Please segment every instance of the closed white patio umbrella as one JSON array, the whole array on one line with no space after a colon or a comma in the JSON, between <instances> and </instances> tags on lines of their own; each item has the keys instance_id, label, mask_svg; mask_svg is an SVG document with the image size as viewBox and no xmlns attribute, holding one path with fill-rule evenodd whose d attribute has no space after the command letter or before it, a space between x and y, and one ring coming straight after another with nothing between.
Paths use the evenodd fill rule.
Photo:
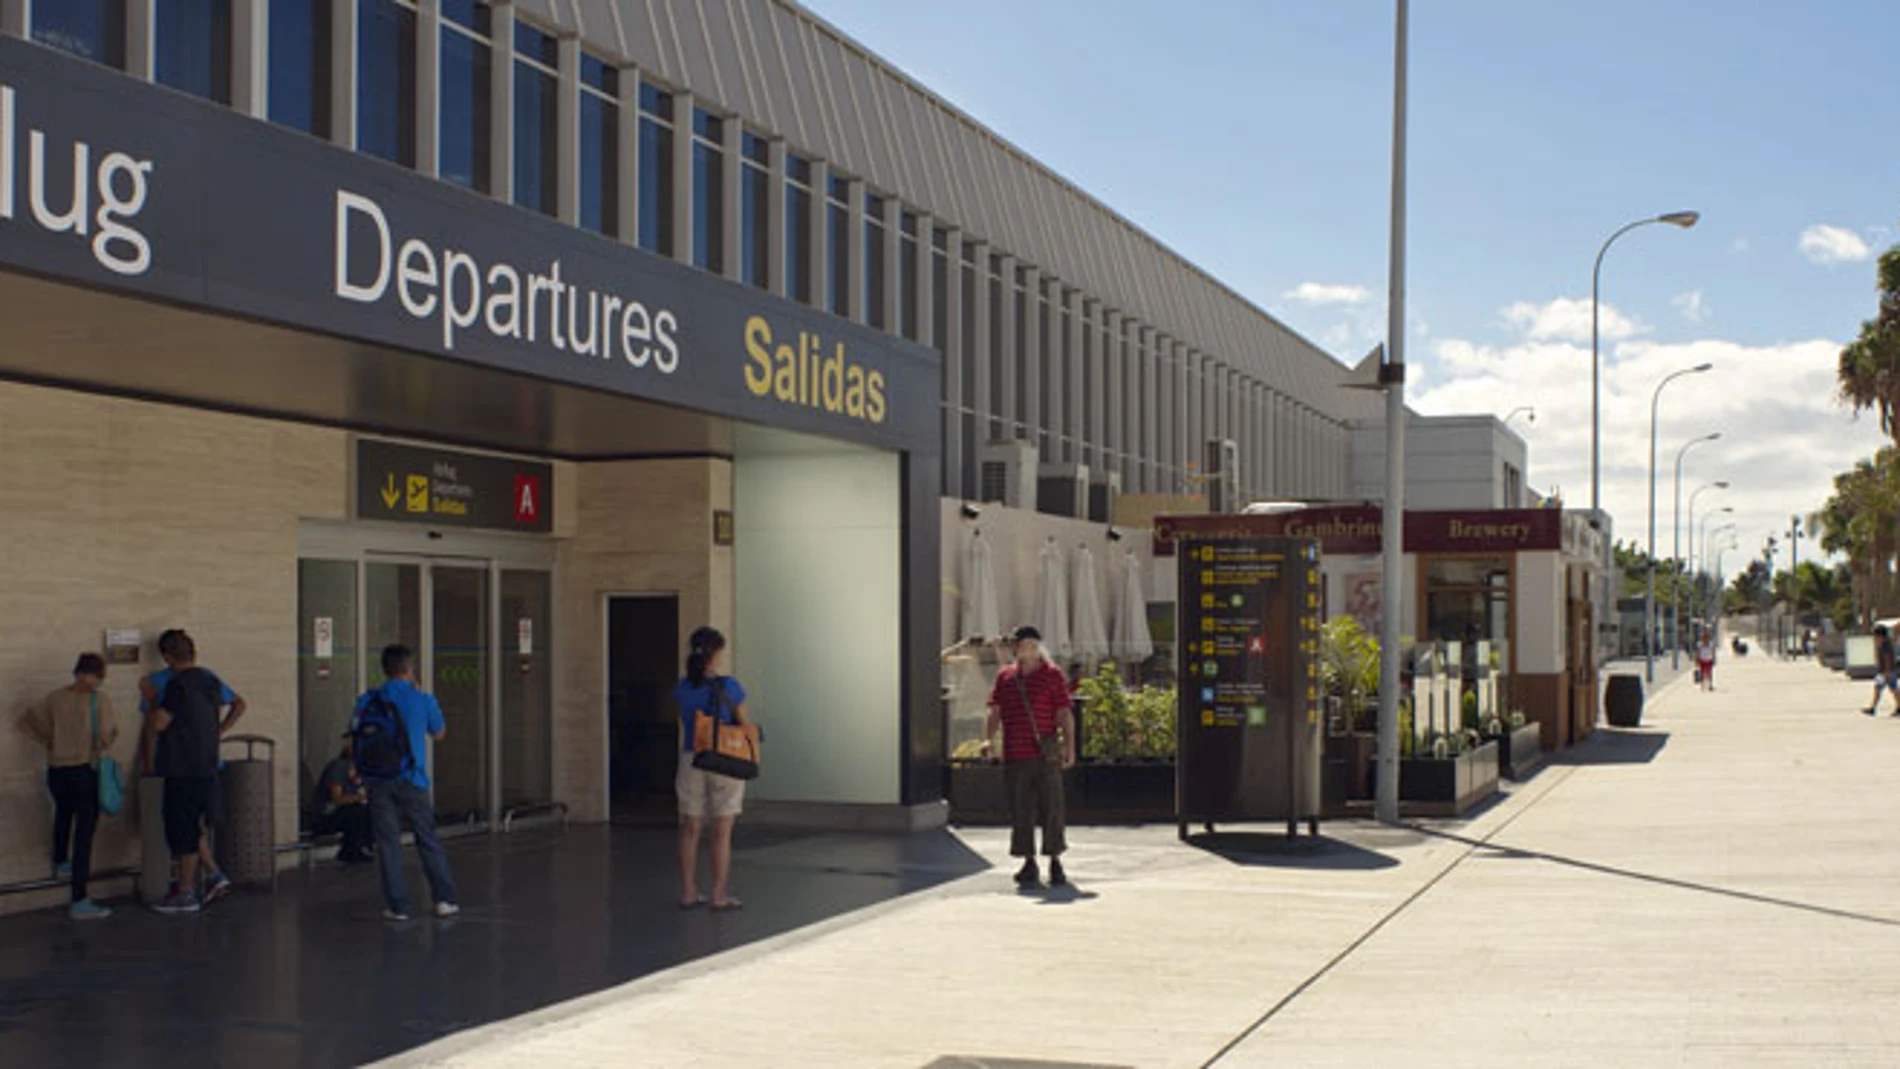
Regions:
<instances>
[{"instance_id":1,"label":"closed white patio umbrella","mask_svg":"<svg viewBox=\"0 0 1900 1069\"><path fill-rule=\"evenodd\" d=\"M994 640L1002 634L992 554L989 544L979 529L973 535L967 555L963 591L961 639Z\"/></svg>"},{"instance_id":2,"label":"closed white patio umbrella","mask_svg":"<svg viewBox=\"0 0 1900 1069\"><path fill-rule=\"evenodd\" d=\"M1092 666L1109 657L1111 649L1107 626L1098 585L1097 569L1094 554L1086 545L1081 545L1075 553L1072 642L1072 653L1075 659Z\"/></svg>"},{"instance_id":3,"label":"closed white patio umbrella","mask_svg":"<svg viewBox=\"0 0 1900 1069\"><path fill-rule=\"evenodd\" d=\"M1043 645L1052 659L1058 662L1066 662L1070 654L1070 643L1068 583L1062 552L1054 538L1049 538L1039 553L1038 585L1035 614L1030 622L1041 632Z\"/></svg>"},{"instance_id":4,"label":"closed white patio umbrella","mask_svg":"<svg viewBox=\"0 0 1900 1069\"><path fill-rule=\"evenodd\" d=\"M1115 639L1111 652L1123 666L1139 665L1153 655L1154 649L1147 618L1147 601L1139 558L1133 552L1124 553L1122 564L1123 579L1116 616Z\"/></svg>"}]
</instances>

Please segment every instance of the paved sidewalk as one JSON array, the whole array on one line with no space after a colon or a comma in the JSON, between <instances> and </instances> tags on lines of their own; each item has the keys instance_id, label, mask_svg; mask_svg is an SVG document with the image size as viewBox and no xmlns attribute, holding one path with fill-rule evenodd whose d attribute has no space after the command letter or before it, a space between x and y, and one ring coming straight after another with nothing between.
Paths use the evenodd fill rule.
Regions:
<instances>
[{"instance_id":1,"label":"paved sidewalk","mask_svg":"<svg viewBox=\"0 0 1900 1069\"><path fill-rule=\"evenodd\" d=\"M1714 695L1677 682L1652 699L1644 730L1606 733L1475 820L1399 829L1333 824L1329 844L1290 851L1272 835L1226 837L1212 850L1175 843L1171 829L1082 829L1069 866L1086 890L1069 898L1022 897L1010 887L1002 835L982 829L963 837L998 868L943 887L413 1052L402 1063L451 1065L848 1066L1006 1065L1013 1060L1108 1066L1900 1065L1900 908L1899 721L1858 716L1864 690L1810 664L1771 663L1757 657L1724 660Z\"/></svg>"}]
</instances>

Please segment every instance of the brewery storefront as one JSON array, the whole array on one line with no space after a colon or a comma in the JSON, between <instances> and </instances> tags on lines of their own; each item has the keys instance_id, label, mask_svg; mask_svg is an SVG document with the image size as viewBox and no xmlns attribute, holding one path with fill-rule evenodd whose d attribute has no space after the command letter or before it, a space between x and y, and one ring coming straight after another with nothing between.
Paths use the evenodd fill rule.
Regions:
<instances>
[{"instance_id":1,"label":"brewery storefront","mask_svg":"<svg viewBox=\"0 0 1900 1069\"><path fill-rule=\"evenodd\" d=\"M939 564L939 361L932 351L450 185L10 37L0 37L0 429L10 468L0 487L0 620L11 639L0 655L0 686L21 702L61 684L76 652L113 647L108 693L127 712L160 630L182 626L252 708L244 728L277 740L277 836L295 840L300 800L386 641L416 646L451 725L438 755L437 808L460 821L495 827L511 810L560 802L577 821L650 813L663 804L674 733L665 700L686 633L706 622L725 630L772 747L755 799L796 819L911 824L938 816L941 720L935 715ZM42 875L46 803L23 738L0 744L0 882ZM135 853L123 835L102 840L102 868Z\"/></svg>"},{"instance_id":2,"label":"brewery storefront","mask_svg":"<svg viewBox=\"0 0 1900 1069\"><path fill-rule=\"evenodd\" d=\"M1598 664L1593 656L1590 578L1601 565L1601 537L1584 514L1551 509L1457 511L1419 510L1406 512L1404 573L1397 586L1402 597L1401 634L1415 648L1433 650L1444 670L1485 687L1486 713L1519 711L1541 727L1544 747L1564 747L1584 738L1594 729ZM1291 507L1241 515L1171 516L1155 520L1157 558L1171 559L1173 539L1185 533L1307 536L1321 541L1326 615L1354 617L1369 634L1377 635L1387 590L1380 552L1383 521L1377 506ZM1432 664L1414 657L1407 664Z\"/></svg>"}]
</instances>

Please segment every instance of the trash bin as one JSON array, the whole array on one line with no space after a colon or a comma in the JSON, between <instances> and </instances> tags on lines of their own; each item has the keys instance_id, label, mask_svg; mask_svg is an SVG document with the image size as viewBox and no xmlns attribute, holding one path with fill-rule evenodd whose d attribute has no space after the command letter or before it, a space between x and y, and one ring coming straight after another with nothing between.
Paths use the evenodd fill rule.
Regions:
<instances>
[{"instance_id":1,"label":"trash bin","mask_svg":"<svg viewBox=\"0 0 1900 1069\"><path fill-rule=\"evenodd\" d=\"M223 738L221 746L244 746L243 758L226 759L221 773L223 804L214 836L214 843L220 866L236 886L274 890L277 871L274 824L274 740L259 735L242 735ZM260 746L264 752L261 758L256 755Z\"/></svg>"},{"instance_id":2,"label":"trash bin","mask_svg":"<svg viewBox=\"0 0 1900 1069\"><path fill-rule=\"evenodd\" d=\"M1611 726L1623 728L1639 727L1644 699L1642 678L1634 674L1613 674L1608 677L1604 698L1606 719Z\"/></svg>"},{"instance_id":3,"label":"trash bin","mask_svg":"<svg viewBox=\"0 0 1900 1069\"><path fill-rule=\"evenodd\" d=\"M164 781L161 777L145 776L137 782L137 806L141 853L137 892L142 902L148 905L159 903L169 893L173 870L172 860L165 838L162 813Z\"/></svg>"}]
</instances>

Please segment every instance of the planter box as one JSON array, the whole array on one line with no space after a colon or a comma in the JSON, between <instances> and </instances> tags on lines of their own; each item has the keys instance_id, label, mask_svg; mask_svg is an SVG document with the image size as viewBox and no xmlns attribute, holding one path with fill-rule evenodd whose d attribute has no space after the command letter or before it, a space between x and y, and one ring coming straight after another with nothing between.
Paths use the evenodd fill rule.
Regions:
<instances>
[{"instance_id":1,"label":"planter box","mask_svg":"<svg viewBox=\"0 0 1900 1069\"><path fill-rule=\"evenodd\" d=\"M1068 823L1073 825L1160 822L1172 822L1175 815L1175 765L1170 762L1116 764L1104 763L1083 764L1064 772L1064 786ZM955 763L946 768L946 794L952 823L970 825L1007 824L1010 820L1008 796L1003 766L999 763Z\"/></svg>"},{"instance_id":2,"label":"planter box","mask_svg":"<svg viewBox=\"0 0 1900 1069\"><path fill-rule=\"evenodd\" d=\"M1499 760L1496 744L1487 742L1457 757L1444 759L1417 758L1400 761L1400 797L1407 812L1427 816L1461 816L1496 793L1499 780Z\"/></svg>"},{"instance_id":3,"label":"planter box","mask_svg":"<svg viewBox=\"0 0 1900 1069\"><path fill-rule=\"evenodd\" d=\"M1501 777L1513 781L1527 780L1544 762L1546 755L1542 749L1540 725L1533 721L1487 741L1496 745L1498 752L1498 764Z\"/></svg>"}]
</instances>

